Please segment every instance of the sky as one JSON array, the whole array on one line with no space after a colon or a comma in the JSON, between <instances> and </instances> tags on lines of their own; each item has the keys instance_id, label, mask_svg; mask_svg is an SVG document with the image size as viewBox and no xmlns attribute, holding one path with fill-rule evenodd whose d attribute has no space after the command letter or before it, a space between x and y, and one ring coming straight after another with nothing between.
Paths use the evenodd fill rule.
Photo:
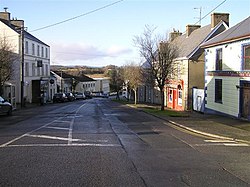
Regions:
<instances>
[{"instance_id":1,"label":"sky","mask_svg":"<svg viewBox=\"0 0 250 187\"><path fill-rule=\"evenodd\" d=\"M72 66L76 65L85 66L100 67L110 65L122 66L131 62L139 63L143 60L134 44L133 39L142 34L146 25L156 27L155 34L165 36L174 29L185 33L186 25L198 23L201 9L201 17L207 16L201 20L201 27L210 24L210 14L213 12L230 13L229 22L230 26L233 26L239 22L250 16L250 0L119 0L20 0L0 0L0 11L4 11L4 7L8 7L8 10L11 14L11 18L24 20L27 31L50 46L50 57L51 65L59 65Z\"/></svg>"}]
</instances>

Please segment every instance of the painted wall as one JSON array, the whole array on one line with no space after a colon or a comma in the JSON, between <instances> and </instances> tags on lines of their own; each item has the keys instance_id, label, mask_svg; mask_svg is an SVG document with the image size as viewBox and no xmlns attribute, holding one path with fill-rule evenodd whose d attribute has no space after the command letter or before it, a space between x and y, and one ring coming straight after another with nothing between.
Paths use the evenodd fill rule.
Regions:
<instances>
[{"instance_id":1,"label":"painted wall","mask_svg":"<svg viewBox=\"0 0 250 187\"><path fill-rule=\"evenodd\" d=\"M248 75L243 73L250 72L250 71L246 71L242 70L243 57L242 48L242 44L250 43L250 39L246 40L235 42L226 44L205 49L205 70L206 74L205 75L205 106L205 110L210 111L210 110L226 114L237 117L239 116L240 108L240 89L236 87L239 86L241 80L249 80L250 82L250 77L245 75ZM215 101L215 79L222 79L222 103L216 103ZM222 71L215 71L216 57L216 50L222 47Z\"/></svg>"}]
</instances>

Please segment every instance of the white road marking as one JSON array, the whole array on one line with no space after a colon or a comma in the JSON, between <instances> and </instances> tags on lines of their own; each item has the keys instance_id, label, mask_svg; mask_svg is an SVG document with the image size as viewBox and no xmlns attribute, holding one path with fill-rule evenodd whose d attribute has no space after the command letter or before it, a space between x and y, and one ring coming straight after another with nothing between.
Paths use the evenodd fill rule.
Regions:
<instances>
[{"instance_id":1,"label":"white road marking","mask_svg":"<svg viewBox=\"0 0 250 187\"><path fill-rule=\"evenodd\" d=\"M56 120L53 122L60 123L70 123L71 121L60 120Z\"/></svg>"},{"instance_id":2,"label":"white road marking","mask_svg":"<svg viewBox=\"0 0 250 187\"><path fill-rule=\"evenodd\" d=\"M1 145L0 144L0 148L3 147L5 147L11 144L24 137L28 136L33 133L43 128L45 128L54 123L59 123L57 122L64 123L70 123L70 125L68 137L68 144L71 144L72 142L72 135L73 123L75 118L74 117L71 121L67 121L61 120L64 118L68 116L69 115L65 115L65 116L57 118L59 119L54 120L51 122L47 123L44 125L31 131L24 134L5 143ZM85 103L79 107L76 111L74 115L75 117L79 111L86 103Z\"/></svg>"},{"instance_id":3,"label":"white road marking","mask_svg":"<svg viewBox=\"0 0 250 187\"><path fill-rule=\"evenodd\" d=\"M41 135L30 135L30 134L26 136L31 137L38 138L49 139L56 140L69 141L69 139L67 138L53 136ZM82 141L84 140L78 139L71 139L71 141Z\"/></svg>"},{"instance_id":4,"label":"white road marking","mask_svg":"<svg viewBox=\"0 0 250 187\"><path fill-rule=\"evenodd\" d=\"M194 146L230 146L237 147L237 146L241 147L246 146L250 146L249 144L237 142L238 141L226 140L220 139L216 139L214 140L204 140L204 141L209 143L201 144L194 144Z\"/></svg>"},{"instance_id":5,"label":"white road marking","mask_svg":"<svg viewBox=\"0 0 250 187\"><path fill-rule=\"evenodd\" d=\"M15 145L9 145L6 147L88 147L86 146L93 147L121 147L121 145L117 144L106 144L90 143L86 143L76 144L74 143L69 145L67 144L31 144Z\"/></svg>"},{"instance_id":6,"label":"white road marking","mask_svg":"<svg viewBox=\"0 0 250 187\"><path fill-rule=\"evenodd\" d=\"M52 126L50 126L46 127L46 128L58 130L69 130L69 128L56 127Z\"/></svg>"},{"instance_id":7,"label":"white road marking","mask_svg":"<svg viewBox=\"0 0 250 187\"><path fill-rule=\"evenodd\" d=\"M243 146L250 146L248 144L242 143L224 143L225 146L240 146L238 147Z\"/></svg>"},{"instance_id":8,"label":"white road marking","mask_svg":"<svg viewBox=\"0 0 250 187\"><path fill-rule=\"evenodd\" d=\"M218 143L233 143L236 141L228 140L221 140L218 139L214 140L204 140L205 142Z\"/></svg>"}]
</instances>

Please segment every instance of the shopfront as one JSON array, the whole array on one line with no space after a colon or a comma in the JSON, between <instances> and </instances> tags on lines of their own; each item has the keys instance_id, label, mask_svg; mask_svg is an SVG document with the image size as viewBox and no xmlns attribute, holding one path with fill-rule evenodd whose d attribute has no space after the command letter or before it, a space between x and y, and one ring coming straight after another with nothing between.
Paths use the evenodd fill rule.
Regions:
<instances>
[{"instance_id":1,"label":"shopfront","mask_svg":"<svg viewBox=\"0 0 250 187\"><path fill-rule=\"evenodd\" d=\"M167 83L166 87L167 97L166 102L167 100L167 107L172 109L180 111L184 110L183 92L184 81L182 80L175 81L173 80L168 80Z\"/></svg>"}]
</instances>

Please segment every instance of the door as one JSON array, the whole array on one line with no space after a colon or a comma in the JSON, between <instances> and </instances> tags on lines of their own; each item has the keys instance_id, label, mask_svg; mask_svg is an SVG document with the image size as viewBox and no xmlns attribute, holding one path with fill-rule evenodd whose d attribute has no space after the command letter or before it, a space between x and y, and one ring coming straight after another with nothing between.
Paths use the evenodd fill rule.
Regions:
<instances>
[{"instance_id":1,"label":"door","mask_svg":"<svg viewBox=\"0 0 250 187\"><path fill-rule=\"evenodd\" d=\"M250 107L249 109L250 105L250 83L243 83L243 90L242 88L243 94L243 98L242 113L242 117L247 118L248 118L249 115L250 117Z\"/></svg>"},{"instance_id":2,"label":"door","mask_svg":"<svg viewBox=\"0 0 250 187\"><path fill-rule=\"evenodd\" d=\"M177 90L175 89L173 89L173 109L176 109L177 101Z\"/></svg>"}]
</instances>

